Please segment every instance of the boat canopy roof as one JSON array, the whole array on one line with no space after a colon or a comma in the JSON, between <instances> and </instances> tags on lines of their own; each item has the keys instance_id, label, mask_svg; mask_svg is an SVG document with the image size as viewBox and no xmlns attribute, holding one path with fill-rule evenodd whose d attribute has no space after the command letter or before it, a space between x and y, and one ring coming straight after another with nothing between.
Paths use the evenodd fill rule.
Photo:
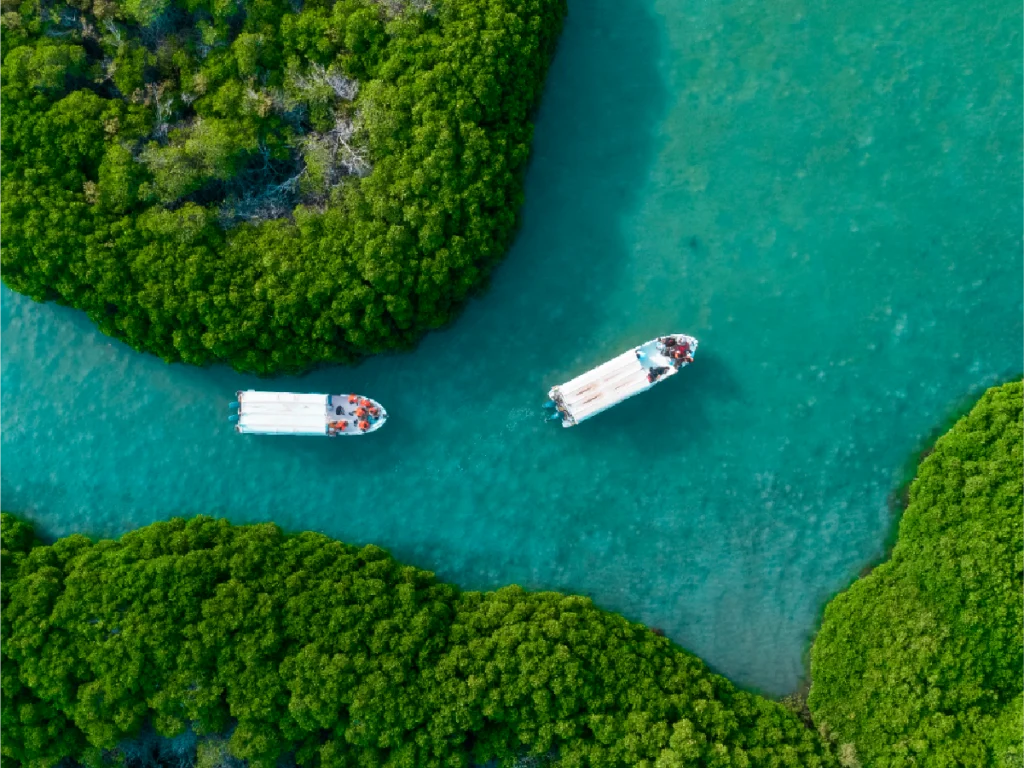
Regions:
<instances>
[{"instance_id":1,"label":"boat canopy roof","mask_svg":"<svg viewBox=\"0 0 1024 768\"><path fill-rule=\"evenodd\" d=\"M315 404L326 407L329 401L329 395L323 394L303 394L280 392L267 392L250 390L239 393L239 404L276 403Z\"/></svg>"},{"instance_id":2,"label":"boat canopy roof","mask_svg":"<svg viewBox=\"0 0 1024 768\"><path fill-rule=\"evenodd\" d=\"M647 377L647 370L638 359L635 349L624 353L558 387L562 402L572 418L577 423L615 404L652 386Z\"/></svg>"},{"instance_id":3,"label":"boat canopy roof","mask_svg":"<svg viewBox=\"0 0 1024 768\"><path fill-rule=\"evenodd\" d=\"M327 416L328 395L244 391L239 394L238 428L240 432L267 434L326 434L328 422Z\"/></svg>"}]
</instances>

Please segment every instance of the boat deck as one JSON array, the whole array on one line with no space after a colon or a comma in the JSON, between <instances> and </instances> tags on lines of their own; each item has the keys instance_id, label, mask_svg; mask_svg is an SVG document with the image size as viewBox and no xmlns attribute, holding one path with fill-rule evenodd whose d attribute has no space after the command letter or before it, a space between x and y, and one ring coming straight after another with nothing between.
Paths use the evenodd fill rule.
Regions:
<instances>
[{"instance_id":1,"label":"boat deck","mask_svg":"<svg viewBox=\"0 0 1024 768\"><path fill-rule=\"evenodd\" d=\"M635 350L630 350L558 387L562 403L575 421L579 422L621 401L650 387L646 368L642 365Z\"/></svg>"},{"instance_id":2,"label":"boat deck","mask_svg":"<svg viewBox=\"0 0 1024 768\"><path fill-rule=\"evenodd\" d=\"M381 416L375 419L371 416L366 417L370 422L370 428L364 431L358 428L359 417L356 411L362 407L358 402L350 404L347 395L331 395L327 408L327 415L328 423L334 423L333 432L338 435L351 434L366 434L373 431L383 424L386 417L386 413L381 405L374 400L367 398L379 411ZM338 422L343 422L346 426L338 428ZM360 397L359 400L365 399Z\"/></svg>"}]
</instances>

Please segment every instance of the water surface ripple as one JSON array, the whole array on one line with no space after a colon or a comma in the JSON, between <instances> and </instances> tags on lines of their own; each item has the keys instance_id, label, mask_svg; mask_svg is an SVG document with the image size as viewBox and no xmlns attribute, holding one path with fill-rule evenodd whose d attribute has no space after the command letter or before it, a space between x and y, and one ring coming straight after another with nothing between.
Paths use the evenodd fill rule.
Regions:
<instances>
[{"instance_id":1,"label":"water surface ripple","mask_svg":"<svg viewBox=\"0 0 1024 768\"><path fill-rule=\"evenodd\" d=\"M110 536L175 514L214 513L238 522L274 520L287 529L317 529L353 543L373 542L468 588L514 583L586 593L603 606L658 627L741 684L774 694L791 691L804 675L803 657L823 602L881 553L892 522L889 501L911 457L937 428L985 388L1022 370L1020 6L1013 0L972 3L950 0L629 2L573 1L538 119L521 234L490 288L450 329L431 335L416 352L270 383L218 369L169 366L99 335L81 314L2 292L2 505L25 512L50 536L80 531ZM549 387L665 330L692 333L702 340L698 361L684 374L575 430L544 424L540 406ZM334 440L236 436L225 418L234 391L250 387L370 394L392 414L388 426L370 439Z\"/></svg>"}]
</instances>

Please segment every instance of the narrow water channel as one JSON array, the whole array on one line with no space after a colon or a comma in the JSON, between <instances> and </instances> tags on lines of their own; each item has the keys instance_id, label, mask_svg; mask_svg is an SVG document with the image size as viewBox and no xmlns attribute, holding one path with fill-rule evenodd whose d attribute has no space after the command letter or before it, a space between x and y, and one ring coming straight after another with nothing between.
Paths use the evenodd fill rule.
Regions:
<instances>
[{"instance_id":1,"label":"narrow water channel","mask_svg":"<svg viewBox=\"0 0 1024 768\"><path fill-rule=\"evenodd\" d=\"M917 450L986 387L1022 371L1020 5L1014 1L912 0L631 2L573 1L537 122L522 230L487 292L449 329L432 335L413 353L269 383L216 368L169 366L99 335L81 314L2 292L2 492L4 509L26 513L44 533L113 535L155 520L204 512L243 522L274 520L286 529L314 529L354 543L372 542L469 589L511 584L588 593L600 605L657 627L740 684L775 695L794 689L804 673L803 657L824 601L881 553L892 523L891 500ZM700 338L699 359L678 377L573 430L543 422L546 390L638 342L672 330ZM237 436L230 429L227 406L239 388L370 394L389 409L387 428L371 437L345 440Z\"/></svg>"}]
</instances>

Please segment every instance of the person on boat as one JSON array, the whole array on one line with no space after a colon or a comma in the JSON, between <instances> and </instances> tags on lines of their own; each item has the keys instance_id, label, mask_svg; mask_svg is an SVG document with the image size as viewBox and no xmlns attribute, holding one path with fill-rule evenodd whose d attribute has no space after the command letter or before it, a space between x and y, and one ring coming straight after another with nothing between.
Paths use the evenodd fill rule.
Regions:
<instances>
[{"instance_id":1,"label":"person on boat","mask_svg":"<svg viewBox=\"0 0 1024 768\"><path fill-rule=\"evenodd\" d=\"M653 383L659 379L668 369L665 367L657 367L649 369L647 376L648 383Z\"/></svg>"}]
</instances>

